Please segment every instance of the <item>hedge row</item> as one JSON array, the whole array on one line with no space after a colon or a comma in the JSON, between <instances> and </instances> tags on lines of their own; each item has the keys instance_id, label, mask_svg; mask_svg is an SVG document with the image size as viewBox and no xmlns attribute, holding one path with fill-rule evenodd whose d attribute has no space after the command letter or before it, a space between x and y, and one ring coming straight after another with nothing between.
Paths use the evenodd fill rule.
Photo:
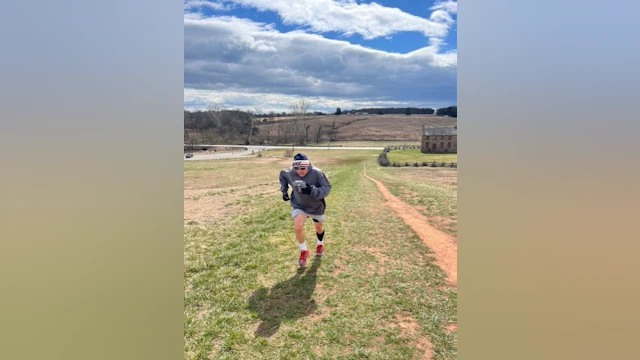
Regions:
<instances>
[{"instance_id":1,"label":"hedge row","mask_svg":"<svg viewBox=\"0 0 640 360\"><path fill-rule=\"evenodd\" d=\"M392 162L385 166L400 167L411 167L409 166L418 167L422 166L425 167L446 167L457 168L457 163L451 162L452 163L440 162L418 162L410 163L406 162L402 163L396 162Z\"/></svg>"},{"instance_id":2,"label":"hedge row","mask_svg":"<svg viewBox=\"0 0 640 360\"><path fill-rule=\"evenodd\" d=\"M385 147L384 152L388 152L391 150L400 150L415 149L419 149L422 147L419 145L403 145L401 146L389 146Z\"/></svg>"},{"instance_id":3,"label":"hedge row","mask_svg":"<svg viewBox=\"0 0 640 360\"><path fill-rule=\"evenodd\" d=\"M406 162L402 163L398 162L390 162L387 158L387 151L383 151L378 157L378 162L380 166L386 167L390 166L395 167L411 167L409 166L418 167L422 166L425 167L446 167L457 168L457 163L452 162L448 163L444 162L434 162L436 161L428 162L416 162L412 163Z\"/></svg>"}]
</instances>

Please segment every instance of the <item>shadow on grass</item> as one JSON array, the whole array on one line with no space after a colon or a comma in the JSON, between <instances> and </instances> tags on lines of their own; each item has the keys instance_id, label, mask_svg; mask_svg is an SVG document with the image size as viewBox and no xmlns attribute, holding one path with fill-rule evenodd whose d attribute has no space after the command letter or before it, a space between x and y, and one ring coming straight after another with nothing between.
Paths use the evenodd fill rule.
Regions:
<instances>
[{"instance_id":1,"label":"shadow on grass","mask_svg":"<svg viewBox=\"0 0 640 360\"><path fill-rule=\"evenodd\" d=\"M255 332L255 336L270 337L276 333L284 319L295 320L312 314L316 310L317 305L311 297L315 290L317 274L317 270L321 263L321 258L316 257L313 262L310 268L298 268L296 273L293 277L286 281L281 282L275 285L269 290L265 288L258 289L249 297L248 301L249 309L257 314L262 321Z\"/></svg>"}]
</instances>

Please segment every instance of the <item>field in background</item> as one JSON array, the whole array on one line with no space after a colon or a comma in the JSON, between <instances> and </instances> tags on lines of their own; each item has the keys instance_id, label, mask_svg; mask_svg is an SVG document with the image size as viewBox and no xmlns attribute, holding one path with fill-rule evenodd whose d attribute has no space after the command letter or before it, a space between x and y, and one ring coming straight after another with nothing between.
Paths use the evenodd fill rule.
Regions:
<instances>
[{"instance_id":1,"label":"field in background","mask_svg":"<svg viewBox=\"0 0 640 360\"><path fill-rule=\"evenodd\" d=\"M458 123L456 118L445 117L430 115L404 115L394 114L392 115L336 115L318 116L305 118L304 122L313 128L318 125L322 126L322 135L319 142L324 143L330 140L330 131L336 131L332 142L351 141L396 141L400 142L411 141L420 144L423 126L433 127L452 126ZM277 134L277 128L281 122L270 124L259 124L260 137L266 133Z\"/></svg>"},{"instance_id":2,"label":"field in background","mask_svg":"<svg viewBox=\"0 0 640 360\"><path fill-rule=\"evenodd\" d=\"M421 141L417 140L413 141L387 140L370 141L364 140L359 141L336 141L305 145L308 146L316 146L321 147L326 146L361 147L379 147L383 148L389 146L399 146L408 145L419 146Z\"/></svg>"},{"instance_id":3,"label":"field in background","mask_svg":"<svg viewBox=\"0 0 640 360\"><path fill-rule=\"evenodd\" d=\"M457 352L457 290L446 283L442 271L434 265L430 250L384 203L384 199L374 184L363 176L364 164L368 175L383 182L395 196L413 205L440 229L454 235L457 218L457 170L436 168L382 168L375 163L379 151L304 150L313 163L325 171L332 185L332 191L327 199L326 246L325 256L317 260L311 259L304 270L296 265L298 250L293 233L289 205L281 200L277 173L290 164L290 157L284 157L286 150L272 150L250 158L226 160L184 162L185 248L185 359L298 358L369 358L420 359L428 352L432 359L454 359ZM307 244L314 245L312 224L306 222Z\"/></svg>"}]
</instances>

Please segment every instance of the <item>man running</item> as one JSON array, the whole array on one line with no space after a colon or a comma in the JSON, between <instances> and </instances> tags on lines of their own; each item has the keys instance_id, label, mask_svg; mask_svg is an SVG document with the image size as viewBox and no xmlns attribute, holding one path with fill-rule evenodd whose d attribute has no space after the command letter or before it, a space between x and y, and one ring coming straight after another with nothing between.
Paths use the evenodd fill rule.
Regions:
<instances>
[{"instance_id":1,"label":"man running","mask_svg":"<svg viewBox=\"0 0 640 360\"><path fill-rule=\"evenodd\" d=\"M323 242L324 232L323 228L324 216L326 205L324 198L329 194L331 186L325 175L319 168L313 167L308 159L304 154L299 153L294 156L292 166L286 169L280 170L279 179L283 200L290 201L292 209L291 217L294 223L294 231L301 250L297 265L301 267L305 265L309 254L305 241L304 225L305 221L308 217L312 218L316 233L317 244L316 247L316 256L322 256L324 247ZM290 197L287 191L290 185L293 190Z\"/></svg>"}]
</instances>

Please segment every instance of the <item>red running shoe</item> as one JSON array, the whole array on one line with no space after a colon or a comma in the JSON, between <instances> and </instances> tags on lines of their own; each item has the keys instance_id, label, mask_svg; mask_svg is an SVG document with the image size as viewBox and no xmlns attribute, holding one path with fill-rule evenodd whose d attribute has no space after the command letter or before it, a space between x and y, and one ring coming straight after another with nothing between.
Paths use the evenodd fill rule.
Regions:
<instances>
[{"instance_id":1,"label":"red running shoe","mask_svg":"<svg viewBox=\"0 0 640 360\"><path fill-rule=\"evenodd\" d=\"M308 250L303 250L302 252L301 250L300 256L298 261L298 265L301 267L305 266L309 252Z\"/></svg>"},{"instance_id":2,"label":"red running shoe","mask_svg":"<svg viewBox=\"0 0 640 360\"><path fill-rule=\"evenodd\" d=\"M323 254L323 245L317 245L316 250L316 254L314 254L318 257L322 256Z\"/></svg>"}]
</instances>

